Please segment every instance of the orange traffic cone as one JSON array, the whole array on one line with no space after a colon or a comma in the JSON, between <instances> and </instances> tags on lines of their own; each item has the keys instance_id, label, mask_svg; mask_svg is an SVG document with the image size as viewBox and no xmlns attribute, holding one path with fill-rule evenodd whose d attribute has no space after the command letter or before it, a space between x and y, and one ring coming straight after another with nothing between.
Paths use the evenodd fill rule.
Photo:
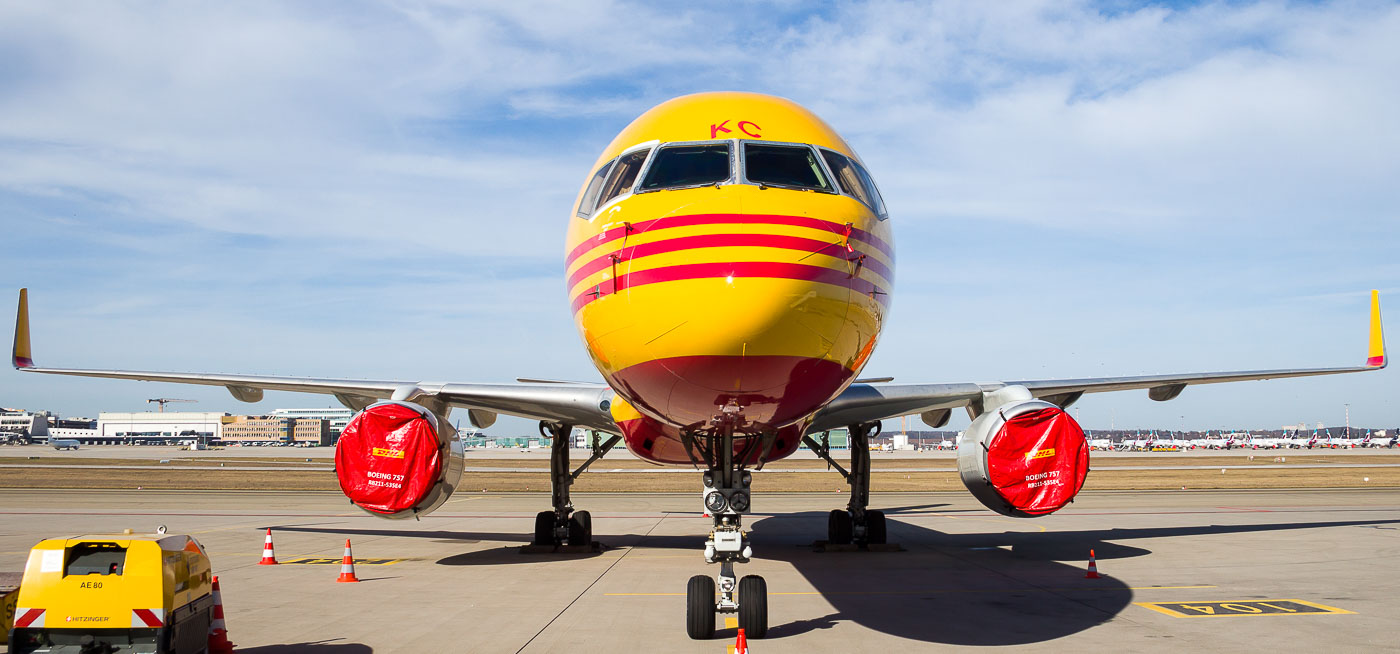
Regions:
<instances>
[{"instance_id":1,"label":"orange traffic cone","mask_svg":"<svg viewBox=\"0 0 1400 654\"><path fill-rule=\"evenodd\" d=\"M350 540L347 538L344 552L341 571L339 576L336 582L357 582L361 581L356 577L354 570L353 558L351 550Z\"/></svg>"},{"instance_id":2,"label":"orange traffic cone","mask_svg":"<svg viewBox=\"0 0 1400 654\"><path fill-rule=\"evenodd\" d=\"M266 532L265 543L262 558L259 562L259 565L274 565L279 564L275 558L271 530L269 527Z\"/></svg>"},{"instance_id":3,"label":"orange traffic cone","mask_svg":"<svg viewBox=\"0 0 1400 654\"><path fill-rule=\"evenodd\" d=\"M1100 578L1097 568L1095 559L1094 550L1091 549L1090 554L1090 558L1088 563L1088 567L1085 578L1094 579Z\"/></svg>"},{"instance_id":4,"label":"orange traffic cone","mask_svg":"<svg viewBox=\"0 0 1400 654\"><path fill-rule=\"evenodd\" d=\"M235 645L228 640L224 617L224 612L218 576L214 576L212 593L214 603L207 648L209 654L233 654Z\"/></svg>"},{"instance_id":5,"label":"orange traffic cone","mask_svg":"<svg viewBox=\"0 0 1400 654\"><path fill-rule=\"evenodd\" d=\"M733 649L733 654L748 654L747 642L744 629L739 627L736 642Z\"/></svg>"}]
</instances>

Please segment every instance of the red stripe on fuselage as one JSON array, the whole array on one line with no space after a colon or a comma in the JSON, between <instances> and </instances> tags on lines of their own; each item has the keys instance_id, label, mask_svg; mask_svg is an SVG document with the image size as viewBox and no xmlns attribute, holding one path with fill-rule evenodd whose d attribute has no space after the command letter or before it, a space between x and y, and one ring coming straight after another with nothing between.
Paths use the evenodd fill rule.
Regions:
<instances>
[{"instance_id":1,"label":"red stripe on fuselage","mask_svg":"<svg viewBox=\"0 0 1400 654\"><path fill-rule=\"evenodd\" d=\"M672 281L712 278L770 278L804 280L844 287L859 292L872 295L883 305L887 305L889 301L887 292L869 281L855 277L845 271L811 265L769 262L720 262L716 263L688 264L657 268L619 275L598 285L594 290L581 293L571 301L571 310L576 312L589 303L606 296L635 286Z\"/></svg>"},{"instance_id":2,"label":"red stripe on fuselage","mask_svg":"<svg viewBox=\"0 0 1400 654\"><path fill-rule=\"evenodd\" d=\"M692 215L671 216L614 227L584 241L571 250L566 259L566 268L593 248L624 237L629 233L640 233L655 229L704 225L729 224L765 224L804 227L824 230L843 237L846 233L846 224L808 217L765 214L698 214ZM872 233L852 227L850 235L853 240L868 243L889 257L893 257L893 251L889 244Z\"/></svg>"},{"instance_id":3,"label":"red stripe on fuselage","mask_svg":"<svg viewBox=\"0 0 1400 654\"><path fill-rule=\"evenodd\" d=\"M586 263L569 276L567 283L570 288L589 276L607 269L615 264L634 260L649 256L695 249L729 247L763 247L792 250L825 255L845 259L853 266L858 258L863 259L862 266L871 270L886 280L891 279L891 271L883 262L867 256L858 251L850 252L840 243L793 236L765 234L708 234L682 237L622 248L614 252L601 255Z\"/></svg>"}]
</instances>

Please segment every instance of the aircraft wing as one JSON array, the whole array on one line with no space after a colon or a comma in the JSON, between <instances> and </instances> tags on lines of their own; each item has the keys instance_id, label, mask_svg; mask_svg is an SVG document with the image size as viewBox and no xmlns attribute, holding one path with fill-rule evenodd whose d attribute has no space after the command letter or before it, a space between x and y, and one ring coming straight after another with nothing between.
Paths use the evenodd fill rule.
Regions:
<instances>
[{"instance_id":1,"label":"aircraft wing","mask_svg":"<svg viewBox=\"0 0 1400 654\"><path fill-rule=\"evenodd\" d=\"M332 394L342 405L357 411L378 400L393 399L418 402L432 408L462 407L468 409L472 425L485 427L494 422L496 413L538 420L558 421L582 427L613 432L619 431L607 409L614 392L604 384L553 383L483 384L382 380L362 380L205 373L187 373L38 367L33 361L28 318L27 289L21 289L12 357L13 366L23 372L131 380L223 386L237 399L247 402L260 401L265 390Z\"/></svg>"},{"instance_id":2,"label":"aircraft wing","mask_svg":"<svg viewBox=\"0 0 1400 654\"><path fill-rule=\"evenodd\" d=\"M1174 399L1189 385L1366 372L1385 368L1387 364L1380 314L1378 291L1372 290L1367 358L1365 365L1344 367L1239 371L1095 378L930 384L853 384L819 413L809 431L818 431L912 414L923 414L926 423L942 425L953 408L967 407L971 413L980 413L983 394L1010 386L1023 386L1036 397L1063 407L1073 403L1086 393L1147 389L1150 398L1159 401Z\"/></svg>"}]
</instances>

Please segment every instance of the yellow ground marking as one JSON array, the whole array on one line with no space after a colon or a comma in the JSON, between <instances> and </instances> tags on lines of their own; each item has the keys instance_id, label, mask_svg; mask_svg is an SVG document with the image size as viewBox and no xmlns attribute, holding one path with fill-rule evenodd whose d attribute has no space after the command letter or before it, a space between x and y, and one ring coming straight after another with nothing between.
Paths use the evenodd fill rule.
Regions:
<instances>
[{"instance_id":1,"label":"yellow ground marking","mask_svg":"<svg viewBox=\"0 0 1400 654\"><path fill-rule=\"evenodd\" d=\"M1273 599L1267 600L1213 601L1189 602L1136 602L1135 604L1175 618L1236 617L1259 616L1281 616L1354 614L1356 612L1297 599Z\"/></svg>"},{"instance_id":2,"label":"yellow ground marking","mask_svg":"<svg viewBox=\"0 0 1400 654\"><path fill-rule=\"evenodd\" d=\"M724 624L725 628L738 628L738 619L735 617L726 617L724 620Z\"/></svg>"},{"instance_id":3,"label":"yellow ground marking","mask_svg":"<svg viewBox=\"0 0 1400 654\"><path fill-rule=\"evenodd\" d=\"M331 565L338 565L343 563L343 557L318 557L314 558L300 558L280 561L281 564ZM410 558L354 558L353 560L355 565L391 565L402 562L408 561L419 560Z\"/></svg>"},{"instance_id":4,"label":"yellow ground marking","mask_svg":"<svg viewBox=\"0 0 1400 654\"><path fill-rule=\"evenodd\" d=\"M937 589L900 591L896 590L886 591L844 591L830 592L812 591L790 592L769 592L768 595L796 596L879 595L965 594L978 593L1058 592L1136 590L1169 590L1218 588L1214 585L1191 585L1182 586L1107 587L1027 588L987 589ZM634 596L638 597L685 596L685 593L604 593L604 596Z\"/></svg>"}]
</instances>

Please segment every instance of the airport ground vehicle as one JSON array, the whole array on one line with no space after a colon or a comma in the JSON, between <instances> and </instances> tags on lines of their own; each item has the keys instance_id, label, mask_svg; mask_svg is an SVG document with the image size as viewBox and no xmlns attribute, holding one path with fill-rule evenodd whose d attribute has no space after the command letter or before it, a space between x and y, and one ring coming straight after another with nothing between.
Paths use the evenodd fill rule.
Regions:
<instances>
[{"instance_id":1,"label":"airport ground vehicle","mask_svg":"<svg viewBox=\"0 0 1400 654\"><path fill-rule=\"evenodd\" d=\"M75 450L79 449L79 441L71 439L55 439L48 442L56 450L66 450L68 449Z\"/></svg>"},{"instance_id":2,"label":"airport ground vehicle","mask_svg":"<svg viewBox=\"0 0 1400 654\"><path fill-rule=\"evenodd\" d=\"M9 632L9 653L16 654L39 652L126 652L148 654L192 654L206 651L213 611L212 574L208 557L200 542L188 535L123 533L43 540L31 550L19 592L13 628Z\"/></svg>"}]
</instances>

